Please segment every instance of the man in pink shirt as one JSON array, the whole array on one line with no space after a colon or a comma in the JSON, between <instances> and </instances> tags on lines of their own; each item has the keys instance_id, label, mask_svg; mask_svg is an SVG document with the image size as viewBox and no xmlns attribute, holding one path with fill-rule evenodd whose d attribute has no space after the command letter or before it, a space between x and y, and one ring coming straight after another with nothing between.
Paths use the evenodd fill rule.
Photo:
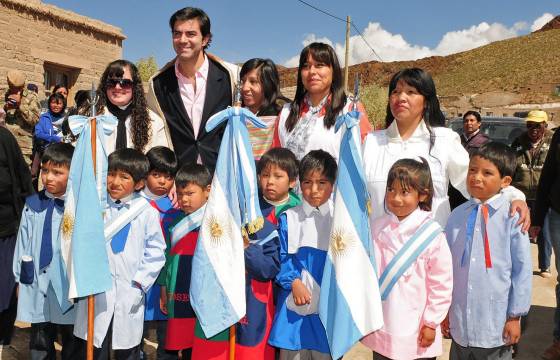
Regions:
<instances>
[{"instance_id":1,"label":"man in pink shirt","mask_svg":"<svg viewBox=\"0 0 560 360\"><path fill-rule=\"evenodd\" d=\"M204 128L209 117L231 105L233 90L237 81L237 67L205 52L211 41L210 20L204 10L188 7L179 10L172 15L169 22L172 33L173 46L177 56L150 79L148 95L148 106L165 119L167 134L177 156L179 165L196 162L204 164L213 171L226 123L207 133Z\"/></svg>"}]
</instances>

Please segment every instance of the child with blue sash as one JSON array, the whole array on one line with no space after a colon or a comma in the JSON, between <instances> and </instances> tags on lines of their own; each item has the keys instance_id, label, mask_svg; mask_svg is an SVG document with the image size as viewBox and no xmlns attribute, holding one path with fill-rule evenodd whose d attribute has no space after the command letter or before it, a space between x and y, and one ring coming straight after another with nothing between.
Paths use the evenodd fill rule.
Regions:
<instances>
[{"instance_id":1,"label":"child with blue sash","mask_svg":"<svg viewBox=\"0 0 560 360\"><path fill-rule=\"evenodd\" d=\"M196 319L194 311L191 305L189 292L192 266L192 260L198 239L198 235L211 186L212 176L205 166L198 164L186 164L179 169L175 178L175 183L180 214L169 227L169 248L166 255L166 264L160 276L161 282L160 302L162 311L166 314L168 319L166 335L165 348L169 353L174 353L176 358L191 359Z\"/></svg>"},{"instance_id":2,"label":"child with blue sash","mask_svg":"<svg viewBox=\"0 0 560 360\"><path fill-rule=\"evenodd\" d=\"M333 218L333 204L331 197L337 171L336 160L328 153L322 150L314 150L305 155L299 164L299 176L303 200L301 205L287 210L279 218L280 255L281 267L276 279L281 288L278 295L276 312L268 344L280 348L280 360L308 359L331 360L326 332L319 317L318 310L321 283L330 239L330 234Z\"/></svg>"},{"instance_id":3,"label":"child with blue sash","mask_svg":"<svg viewBox=\"0 0 560 360\"><path fill-rule=\"evenodd\" d=\"M511 217L509 200L501 191L510 184L516 168L516 153L506 145L493 142L476 149L471 155L467 177L467 189L472 197L469 201L456 208L451 214L445 229L453 260L453 299L449 312L448 321L443 328L453 339L449 356L451 360L490 359L495 360L512 359L512 345L519 341L521 334L520 317L527 314L531 303L532 265L529 238L517 224L519 215Z\"/></svg>"},{"instance_id":4,"label":"child with blue sash","mask_svg":"<svg viewBox=\"0 0 560 360\"><path fill-rule=\"evenodd\" d=\"M30 196L26 200L18 233L13 263L14 280L19 284L19 293L17 311L17 320L31 323L31 330L29 347L31 359L56 359L55 342L60 331L62 338L62 360L77 359L74 338L72 334L75 315L73 304L68 301L68 290L69 286L62 257L59 231L64 211L64 200L71 161L74 149L70 144L58 143L50 146L46 149L41 160L41 180L44 186L43 191Z\"/></svg>"},{"instance_id":5,"label":"child with blue sash","mask_svg":"<svg viewBox=\"0 0 560 360\"><path fill-rule=\"evenodd\" d=\"M162 146L157 146L150 149L146 154L150 165L145 187L140 194L150 201L151 206L159 212L160 216L160 224L168 249L170 241L169 232L169 227L173 222L182 212L174 207L168 195L174 185L174 180L177 170L177 159L175 153L169 148ZM164 283L163 270L158 279L146 294L144 334L146 334L151 324L155 326L156 336L158 344L156 358L160 360L172 359L176 358L175 354L168 354L165 350L165 338L167 319L166 315L160 310L160 285Z\"/></svg>"},{"instance_id":6,"label":"child with blue sash","mask_svg":"<svg viewBox=\"0 0 560 360\"><path fill-rule=\"evenodd\" d=\"M145 155L136 149L125 148L113 152L108 158L108 173L107 177L108 205L105 211L105 229L106 247L113 284L112 288L106 292L95 295L94 359L108 359L112 349L116 359L140 359L140 343L142 339L144 318L144 311L146 294L154 283L165 263L165 250L166 246L159 222L159 212L151 206L148 200L138 193L144 186L149 169L149 162ZM74 333L80 340L80 356L75 358L85 359L86 355L87 325L87 299L80 299L77 305Z\"/></svg>"},{"instance_id":7,"label":"child with blue sash","mask_svg":"<svg viewBox=\"0 0 560 360\"><path fill-rule=\"evenodd\" d=\"M430 169L427 160L421 157L416 159L401 159L394 163L389 171L385 199L386 214L376 219L372 225L372 238L382 303L384 324L381 329L363 338L362 343L374 351L374 359L433 359L442 354L442 336L440 325L445 318L450 305L453 285L452 278L452 260L445 236L437 222L433 220L431 212L432 200L434 192Z\"/></svg>"}]
</instances>

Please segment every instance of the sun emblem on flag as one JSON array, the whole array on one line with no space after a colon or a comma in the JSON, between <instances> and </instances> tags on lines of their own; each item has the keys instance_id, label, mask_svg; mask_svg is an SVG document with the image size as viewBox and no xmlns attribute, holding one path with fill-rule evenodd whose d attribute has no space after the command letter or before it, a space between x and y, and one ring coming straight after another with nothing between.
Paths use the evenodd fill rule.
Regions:
<instances>
[{"instance_id":1,"label":"sun emblem on flag","mask_svg":"<svg viewBox=\"0 0 560 360\"><path fill-rule=\"evenodd\" d=\"M215 246L220 246L225 238L227 230L226 228L220 221L217 217L213 215L206 221L206 227L208 232L210 236L211 244Z\"/></svg>"},{"instance_id":2,"label":"sun emblem on flag","mask_svg":"<svg viewBox=\"0 0 560 360\"><path fill-rule=\"evenodd\" d=\"M344 255L352 244L352 240L350 235L342 228L338 228L334 229L331 235L330 243L330 247L333 255L339 257Z\"/></svg>"},{"instance_id":3,"label":"sun emblem on flag","mask_svg":"<svg viewBox=\"0 0 560 360\"><path fill-rule=\"evenodd\" d=\"M66 212L63 216L62 221L61 228L62 226L62 234L64 239L68 241L71 239L73 231L74 223L74 217L71 215L67 213Z\"/></svg>"}]
</instances>

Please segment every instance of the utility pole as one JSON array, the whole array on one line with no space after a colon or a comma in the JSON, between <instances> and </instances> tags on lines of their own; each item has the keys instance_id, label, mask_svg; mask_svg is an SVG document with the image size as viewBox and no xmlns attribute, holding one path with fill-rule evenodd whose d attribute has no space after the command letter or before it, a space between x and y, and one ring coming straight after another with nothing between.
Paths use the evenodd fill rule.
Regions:
<instances>
[{"instance_id":1,"label":"utility pole","mask_svg":"<svg viewBox=\"0 0 560 360\"><path fill-rule=\"evenodd\" d=\"M349 68L349 52L350 42L349 44L350 38L350 25L351 23L350 16L347 16L346 21L346 35L345 54L345 58L344 79L344 89L347 94L348 92L348 88Z\"/></svg>"}]
</instances>

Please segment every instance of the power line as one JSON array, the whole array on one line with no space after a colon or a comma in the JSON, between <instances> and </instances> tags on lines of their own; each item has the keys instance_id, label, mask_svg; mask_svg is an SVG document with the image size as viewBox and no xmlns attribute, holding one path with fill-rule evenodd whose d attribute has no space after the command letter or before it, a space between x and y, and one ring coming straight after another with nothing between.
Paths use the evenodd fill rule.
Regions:
<instances>
[{"instance_id":1,"label":"power line","mask_svg":"<svg viewBox=\"0 0 560 360\"><path fill-rule=\"evenodd\" d=\"M347 20L332 14L309 3L303 0L297 0L301 3L307 6L328 16L345 23L347 22ZM362 39L376 57L381 61L383 61L382 59L373 48L367 41L363 35L359 30L353 21L350 21L351 26Z\"/></svg>"}]
</instances>

